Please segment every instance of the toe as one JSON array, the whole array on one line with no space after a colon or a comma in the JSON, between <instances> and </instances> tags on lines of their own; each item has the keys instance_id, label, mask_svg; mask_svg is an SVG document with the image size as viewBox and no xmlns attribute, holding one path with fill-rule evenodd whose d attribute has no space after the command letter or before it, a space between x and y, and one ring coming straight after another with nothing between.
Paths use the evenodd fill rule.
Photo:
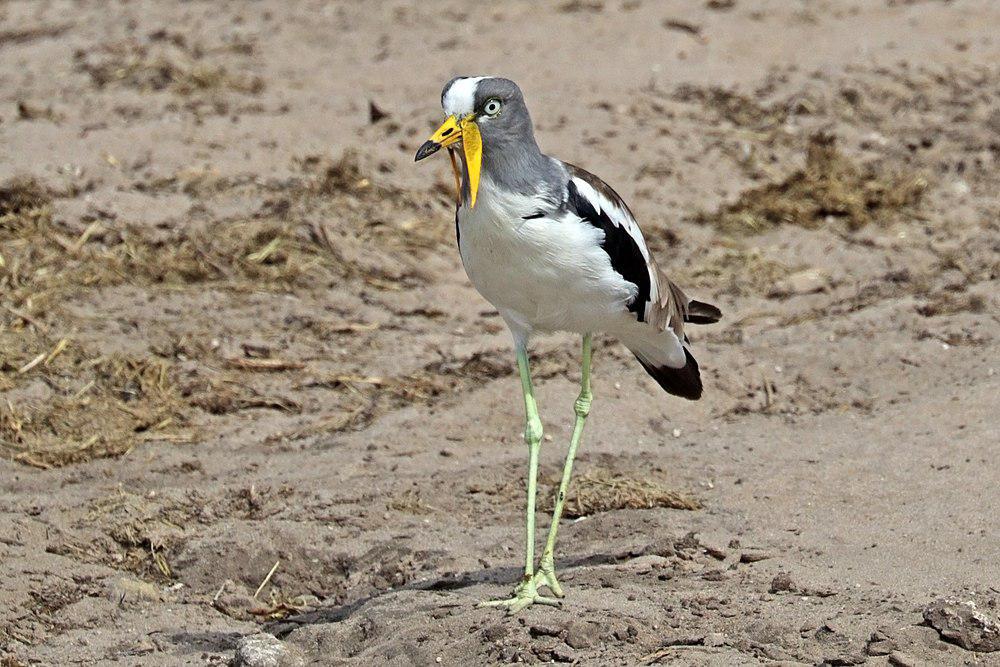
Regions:
<instances>
[{"instance_id":1,"label":"toe","mask_svg":"<svg viewBox=\"0 0 1000 667\"><path fill-rule=\"evenodd\" d=\"M561 607L562 603L561 600L555 598L542 596L537 596L534 600L535 603L552 606Z\"/></svg>"}]
</instances>

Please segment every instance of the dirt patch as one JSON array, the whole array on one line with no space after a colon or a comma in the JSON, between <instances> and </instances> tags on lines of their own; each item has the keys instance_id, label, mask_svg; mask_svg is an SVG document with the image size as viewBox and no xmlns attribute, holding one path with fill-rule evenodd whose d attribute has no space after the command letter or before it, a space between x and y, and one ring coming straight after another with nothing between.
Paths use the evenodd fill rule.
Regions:
<instances>
[{"instance_id":1,"label":"dirt patch","mask_svg":"<svg viewBox=\"0 0 1000 667\"><path fill-rule=\"evenodd\" d=\"M152 439L191 440L191 434L182 431L185 421L181 411L180 392L166 364L160 360L132 358L118 355L101 356L90 353L78 344L65 338L53 343L42 336L26 331L2 331L0 335L0 384L9 392L0 410L0 442L6 454L23 463L42 468L60 466L96 458L126 454L139 442Z\"/></svg>"},{"instance_id":2,"label":"dirt patch","mask_svg":"<svg viewBox=\"0 0 1000 667\"><path fill-rule=\"evenodd\" d=\"M915 213L928 186L926 178L912 174L894 174L874 165L859 165L846 157L837 149L835 136L827 134L815 134L809 138L805 168L797 170L781 181L744 191L734 203L725 206L714 214L702 214L698 220L729 234L753 234L785 223L813 229L839 220L851 231L874 223L885 224Z\"/></svg>"},{"instance_id":3,"label":"dirt patch","mask_svg":"<svg viewBox=\"0 0 1000 667\"><path fill-rule=\"evenodd\" d=\"M666 508L689 510L701 509L701 505L696 499L667 487L654 478L615 473L605 469L597 468L579 475L572 480L564 505L564 516L572 519L615 510ZM548 482L552 486L546 502L542 502L543 508L552 511L559 486L558 478Z\"/></svg>"},{"instance_id":4,"label":"dirt patch","mask_svg":"<svg viewBox=\"0 0 1000 667\"><path fill-rule=\"evenodd\" d=\"M708 88L687 84L678 87L674 94L675 99L684 102L696 102L715 114L718 119L725 120L737 126L752 128L758 130L772 130L784 123L788 115L787 107L780 105L762 106L750 97L735 91L713 86Z\"/></svg>"},{"instance_id":5,"label":"dirt patch","mask_svg":"<svg viewBox=\"0 0 1000 667\"><path fill-rule=\"evenodd\" d=\"M207 48L197 45L189 45L183 34L164 31L152 34L152 39L144 43L132 39L104 45L97 50L78 50L74 56L76 69L89 75L96 86L102 88L114 84L145 91L169 90L179 95L227 91L256 95L262 92L265 84L261 77L233 71L221 63L206 61ZM227 49L236 52L253 52L250 44L238 44Z\"/></svg>"}]
</instances>

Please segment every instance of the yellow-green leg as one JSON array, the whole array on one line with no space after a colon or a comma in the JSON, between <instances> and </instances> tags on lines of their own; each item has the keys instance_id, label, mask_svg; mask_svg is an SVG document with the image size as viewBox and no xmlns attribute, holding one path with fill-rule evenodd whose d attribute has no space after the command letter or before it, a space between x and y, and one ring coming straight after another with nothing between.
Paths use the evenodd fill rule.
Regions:
<instances>
[{"instance_id":1,"label":"yellow-green leg","mask_svg":"<svg viewBox=\"0 0 1000 667\"><path fill-rule=\"evenodd\" d=\"M528 356L525 346L519 345L517 349L517 359L525 405L526 419L524 438L529 451L526 512L526 531L525 572L521 582L517 585L511 598L484 602L485 606L506 606L509 613L516 613L534 603L558 605L558 600L538 595L534 573L535 512L536 502L538 460L543 433L541 422L538 413L530 375Z\"/></svg>"},{"instance_id":2,"label":"yellow-green leg","mask_svg":"<svg viewBox=\"0 0 1000 667\"><path fill-rule=\"evenodd\" d=\"M592 335L588 334L583 337L582 355L581 389L574 406L576 417L569 448L565 462L546 543L537 572L534 576L536 587L542 585L547 586L555 597L563 597L564 594L555 574L554 561L554 551L559 523L572 473L572 469L577 449L581 439L586 419L589 413L592 400L590 380Z\"/></svg>"}]
</instances>

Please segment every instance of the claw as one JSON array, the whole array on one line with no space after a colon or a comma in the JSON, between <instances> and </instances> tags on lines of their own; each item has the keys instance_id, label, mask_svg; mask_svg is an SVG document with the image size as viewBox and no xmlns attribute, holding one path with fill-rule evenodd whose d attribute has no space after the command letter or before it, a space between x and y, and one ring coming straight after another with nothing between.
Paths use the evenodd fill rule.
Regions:
<instances>
[{"instance_id":1,"label":"claw","mask_svg":"<svg viewBox=\"0 0 1000 667\"><path fill-rule=\"evenodd\" d=\"M547 587L556 598L561 598L565 595L556 577L554 565L551 561L547 562L543 561L538 570L533 577L534 583L536 587L543 586Z\"/></svg>"},{"instance_id":2,"label":"claw","mask_svg":"<svg viewBox=\"0 0 1000 667\"><path fill-rule=\"evenodd\" d=\"M506 607L508 615L513 615L534 604L538 604L561 607L562 603L558 599L539 595L536 589L535 574L520 584L515 588L513 597L505 599L491 600L481 602L478 607Z\"/></svg>"}]
</instances>

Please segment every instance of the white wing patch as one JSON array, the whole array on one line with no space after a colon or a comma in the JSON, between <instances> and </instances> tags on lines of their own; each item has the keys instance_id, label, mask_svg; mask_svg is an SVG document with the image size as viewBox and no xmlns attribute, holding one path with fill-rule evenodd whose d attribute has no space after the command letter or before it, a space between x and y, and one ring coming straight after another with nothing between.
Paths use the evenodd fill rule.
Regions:
<instances>
[{"instance_id":1,"label":"white wing patch","mask_svg":"<svg viewBox=\"0 0 1000 667\"><path fill-rule=\"evenodd\" d=\"M578 177L573 177L572 180L579 193L588 199L597 212L604 212L615 225L625 230L637 245L646 262L650 280L650 297L645 307L643 315L644 320L648 319L650 310L653 304L658 302L659 297L657 276L641 231L633 217L629 212L607 198L595 189L586 181Z\"/></svg>"}]
</instances>

